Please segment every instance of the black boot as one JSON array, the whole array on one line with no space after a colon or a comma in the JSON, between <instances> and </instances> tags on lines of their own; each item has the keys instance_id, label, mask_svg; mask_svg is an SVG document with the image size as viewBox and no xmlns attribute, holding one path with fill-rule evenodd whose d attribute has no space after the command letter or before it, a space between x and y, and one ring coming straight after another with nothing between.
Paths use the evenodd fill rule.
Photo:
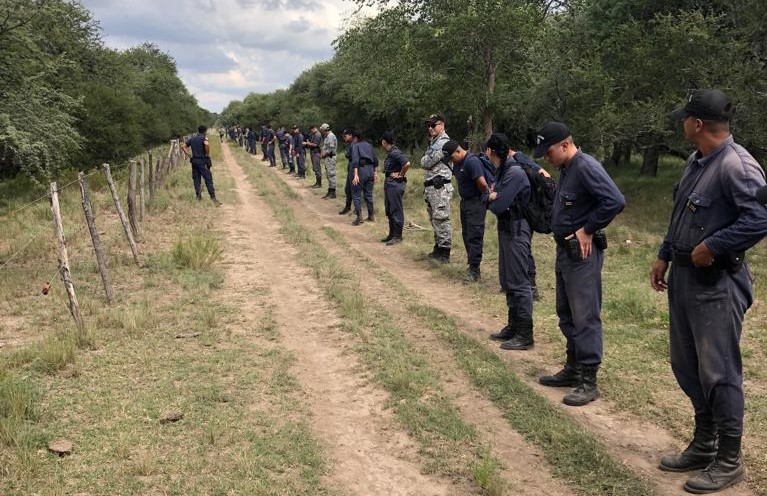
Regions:
<instances>
[{"instance_id":1,"label":"black boot","mask_svg":"<svg viewBox=\"0 0 767 496\"><path fill-rule=\"evenodd\" d=\"M505 350L528 350L534 346L533 331L533 324L532 320L524 320L526 321L516 320L516 334L510 339L502 343L500 347Z\"/></svg>"},{"instance_id":2,"label":"black boot","mask_svg":"<svg viewBox=\"0 0 767 496\"><path fill-rule=\"evenodd\" d=\"M348 204L346 204L344 208L340 211L339 210L339 215L345 215L351 212L351 206Z\"/></svg>"},{"instance_id":3,"label":"black boot","mask_svg":"<svg viewBox=\"0 0 767 496\"><path fill-rule=\"evenodd\" d=\"M315 182L314 185L311 186L311 188L316 189L318 189L322 187L322 182L320 177L317 177Z\"/></svg>"},{"instance_id":4,"label":"black boot","mask_svg":"<svg viewBox=\"0 0 767 496\"><path fill-rule=\"evenodd\" d=\"M438 256L438 251L439 249L436 243L435 243L433 247L433 251L426 256L429 258L435 260L437 260Z\"/></svg>"},{"instance_id":5,"label":"black boot","mask_svg":"<svg viewBox=\"0 0 767 496\"><path fill-rule=\"evenodd\" d=\"M444 264L448 264L450 260L450 256L451 248L439 248L440 252L438 255L438 261Z\"/></svg>"},{"instance_id":6,"label":"black boot","mask_svg":"<svg viewBox=\"0 0 767 496\"><path fill-rule=\"evenodd\" d=\"M390 228L390 230L386 237L380 240L382 243L386 243L392 239L393 237L393 235Z\"/></svg>"},{"instance_id":7,"label":"black boot","mask_svg":"<svg viewBox=\"0 0 767 496\"><path fill-rule=\"evenodd\" d=\"M703 469L707 467L714 459L717 453L716 432L716 428L713 422L709 419L703 420L696 418L696 425L694 435L692 440L688 446L681 454L663 456L658 468L665 471L676 472L684 472Z\"/></svg>"},{"instance_id":8,"label":"black boot","mask_svg":"<svg viewBox=\"0 0 767 496\"><path fill-rule=\"evenodd\" d=\"M336 199L336 190L337 189L333 188L329 190L329 198L332 199Z\"/></svg>"},{"instance_id":9,"label":"black boot","mask_svg":"<svg viewBox=\"0 0 767 496\"><path fill-rule=\"evenodd\" d=\"M357 226L361 225L364 222L362 218L360 213L359 212L356 214L356 218L352 223L352 225Z\"/></svg>"},{"instance_id":10,"label":"black boot","mask_svg":"<svg viewBox=\"0 0 767 496\"><path fill-rule=\"evenodd\" d=\"M583 406L600 397L600 392L597 387L597 376L598 366L593 366L581 365L580 382L572 392L563 398L563 402L569 406Z\"/></svg>"},{"instance_id":11,"label":"black boot","mask_svg":"<svg viewBox=\"0 0 767 496\"><path fill-rule=\"evenodd\" d=\"M470 264L467 273L466 280L470 282L478 282L481 278L481 272L479 264Z\"/></svg>"},{"instance_id":12,"label":"black boot","mask_svg":"<svg viewBox=\"0 0 767 496\"><path fill-rule=\"evenodd\" d=\"M573 387L577 386L580 380L580 366L576 363L572 354L568 352L567 356L567 360L562 370L552 375L544 375L539 378L539 383L545 386L552 387Z\"/></svg>"},{"instance_id":13,"label":"black boot","mask_svg":"<svg viewBox=\"0 0 767 496\"><path fill-rule=\"evenodd\" d=\"M741 458L741 436L729 436L720 434L718 451L713 461L703 471L687 480L683 487L686 491L696 494L706 494L720 491L741 481L744 477L745 470Z\"/></svg>"},{"instance_id":14,"label":"black boot","mask_svg":"<svg viewBox=\"0 0 767 496\"><path fill-rule=\"evenodd\" d=\"M375 221L375 217L374 212L373 210L368 210L368 216L366 220L369 222L373 222Z\"/></svg>"},{"instance_id":15,"label":"black boot","mask_svg":"<svg viewBox=\"0 0 767 496\"><path fill-rule=\"evenodd\" d=\"M333 198L335 197L334 192L334 190L329 188L325 195L321 198L324 199L326 199L331 198L331 191L333 194L332 198Z\"/></svg>"}]
</instances>

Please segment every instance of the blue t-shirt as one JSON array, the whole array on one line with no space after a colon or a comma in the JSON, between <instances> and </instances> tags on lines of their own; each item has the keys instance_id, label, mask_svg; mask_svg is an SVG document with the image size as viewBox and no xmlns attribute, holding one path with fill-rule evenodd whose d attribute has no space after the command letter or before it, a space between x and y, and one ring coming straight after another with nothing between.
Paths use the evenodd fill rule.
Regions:
<instances>
[{"instance_id":1,"label":"blue t-shirt","mask_svg":"<svg viewBox=\"0 0 767 496\"><path fill-rule=\"evenodd\" d=\"M204 145L207 141L207 137L202 134L197 134L186 141L186 145L190 147L192 151L193 158L202 158L206 157Z\"/></svg>"},{"instance_id":2,"label":"blue t-shirt","mask_svg":"<svg viewBox=\"0 0 767 496\"><path fill-rule=\"evenodd\" d=\"M384 162L384 173L388 176L389 174L401 171L405 164L409 162L409 158L396 147L392 147L387 153L387 156Z\"/></svg>"},{"instance_id":3,"label":"blue t-shirt","mask_svg":"<svg viewBox=\"0 0 767 496\"><path fill-rule=\"evenodd\" d=\"M484 175L483 170L483 166L479 158L469 151L461 163L454 164L453 174L456 178L459 195L463 198L470 199L480 197L482 193L476 185L475 180Z\"/></svg>"}]
</instances>

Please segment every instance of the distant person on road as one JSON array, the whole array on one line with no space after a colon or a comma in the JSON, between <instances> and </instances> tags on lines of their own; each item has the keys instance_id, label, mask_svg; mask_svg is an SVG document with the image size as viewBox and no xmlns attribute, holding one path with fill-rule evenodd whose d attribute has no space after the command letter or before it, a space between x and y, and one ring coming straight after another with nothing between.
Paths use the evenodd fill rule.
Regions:
<instances>
[{"instance_id":1,"label":"distant person on road","mask_svg":"<svg viewBox=\"0 0 767 496\"><path fill-rule=\"evenodd\" d=\"M468 271L468 281L478 282L481 277L480 266L483 252L485 223L487 207L487 195L490 187L485 176L483 164L479 157L463 149L457 141L450 140L443 146L443 150L452 166L460 198L460 215L462 230L462 239L467 253Z\"/></svg>"},{"instance_id":2,"label":"distant person on road","mask_svg":"<svg viewBox=\"0 0 767 496\"><path fill-rule=\"evenodd\" d=\"M324 160L325 170L328 183L328 190L323 199L336 199L336 158L338 142L334 133L332 132L329 124L323 123L319 129L323 138L321 148L320 158Z\"/></svg>"},{"instance_id":3,"label":"distant person on road","mask_svg":"<svg viewBox=\"0 0 767 496\"><path fill-rule=\"evenodd\" d=\"M305 159L304 146L305 140L304 136L300 131L299 126L295 125L293 127L293 144L292 155L297 166L296 177L304 180L306 172Z\"/></svg>"},{"instance_id":4,"label":"distant person on road","mask_svg":"<svg viewBox=\"0 0 767 496\"><path fill-rule=\"evenodd\" d=\"M671 112L672 118L681 122L685 138L698 148L688 159L680 181L674 191L674 201L669 227L650 274L650 284L657 291L668 289L670 332L670 363L678 384L692 402L695 418L695 431L691 443L681 454L663 457L658 468L666 471L681 472L703 469L700 473L687 480L684 487L689 493L714 493L742 480L744 471L741 455L744 408L742 363L739 343L744 315L753 302L752 278L745 259L745 252L767 235L767 209L754 198L758 188L765 185L764 171L747 150L734 142L729 125L735 109L729 98L719 90L705 89L693 93L684 107ZM665 278L670 262L671 268L667 284Z\"/></svg>"},{"instance_id":5,"label":"distant person on road","mask_svg":"<svg viewBox=\"0 0 767 496\"><path fill-rule=\"evenodd\" d=\"M358 131L354 131L353 136L357 141L351 148L352 196L356 218L351 224L357 226L363 223L361 212L361 204L363 195L367 208L368 215L366 221L371 222L375 221L373 189L376 178L376 169L379 162L372 145L368 142L362 139L361 135Z\"/></svg>"},{"instance_id":6,"label":"distant person on road","mask_svg":"<svg viewBox=\"0 0 767 496\"><path fill-rule=\"evenodd\" d=\"M501 287L505 294L508 309L507 324L497 333L491 335L492 339L503 341L501 348L511 350L526 350L534 346L533 329L533 298L529 273L529 262L531 258L531 229L523 210L530 200L531 186L527 176L518 163L509 152L508 137L499 133L493 133L486 144L486 156L497 169L495 182L488 196L488 209L497 216L497 226L499 245L499 278Z\"/></svg>"},{"instance_id":7,"label":"distant person on road","mask_svg":"<svg viewBox=\"0 0 767 496\"><path fill-rule=\"evenodd\" d=\"M445 118L438 114L433 114L425 121L430 138L429 146L421 160L421 165L424 170L424 199L426 203L428 215L434 231L435 244L432 252L429 257L442 263L449 263L452 241L452 227L450 221L451 201L453 190L451 182L452 174L448 159L443 151L443 147L450 139L445 130Z\"/></svg>"},{"instance_id":8,"label":"distant person on road","mask_svg":"<svg viewBox=\"0 0 767 496\"><path fill-rule=\"evenodd\" d=\"M191 148L191 159L193 183L197 200L201 200L201 178L204 178L207 191L211 199L215 205L220 206L221 204L216 197L211 170L211 164L209 144L206 134L207 130L206 126L202 125L198 127L198 133L190 138L182 145L185 153L189 156Z\"/></svg>"},{"instance_id":9,"label":"distant person on road","mask_svg":"<svg viewBox=\"0 0 767 496\"><path fill-rule=\"evenodd\" d=\"M567 360L564 368L556 374L539 377L542 385L554 387L575 387L573 391L562 399L568 406L583 406L601 396L597 384L597 373L602 360L603 342L601 314L602 292L601 274L607 242L603 229L624 209L625 199L603 167L595 158L582 152L575 144L567 126L559 122L549 122L537 133L535 157L543 157L561 171L553 209L551 226L557 246L555 267L556 283L556 304L559 326L567 341Z\"/></svg>"},{"instance_id":10,"label":"distant person on road","mask_svg":"<svg viewBox=\"0 0 767 496\"><path fill-rule=\"evenodd\" d=\"M409 159L396 147L394 134L386 131L381 138L382 147L386 150L387 156L384 162L384 190L385 212L389 222L389 231L387 236L381 241L390 246L401 242L404 224L404 216L403 199L407 184L406 174L410 167Z\"/></svg>"}]
</instances>

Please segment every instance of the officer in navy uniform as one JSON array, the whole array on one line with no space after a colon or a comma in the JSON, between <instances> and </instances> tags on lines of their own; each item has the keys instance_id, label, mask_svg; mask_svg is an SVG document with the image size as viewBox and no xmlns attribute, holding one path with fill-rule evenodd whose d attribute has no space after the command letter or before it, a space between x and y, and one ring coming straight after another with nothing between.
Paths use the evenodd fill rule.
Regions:
<instances>
[{"instance_id":1,"label":"officer in navy uniform","mask_svg":"<svg viewBox=\"0 0 767 496\"><path fill-rule=\"evenodd\" d=\"M276 132L275 135L277 139L277 144L279 148L280 157L283 170L287 168L288 161L287 158L286 142L285 140L286 130L284 126L280 126Z\"/></svg>"},{"instance_id":2,"label":"officer in navy uniform","mask_svg":"<svg viewBox=\"0 0 767 496\"><path fill-rule=\"evenodd\" d=\"M293 156L297 166L297 173L296 177L304 180L306 171L305 163L304 144L305 140L304 136L300 131L299 127L296 124L293 128Z\"/></svg>"},{"instance_id":3,"label":"officer in navy uniform","mask_svg":"<svg viewBox=\"0 0 767 496\"><path fill-rule=\"evenodd\" d=\"M529 277L529 262L531 258L531 228L523 213L522 207L530 202L531 186L527 176L509 152L508 137L499 133L493 133L486 144L486 156L497 169L496 179L488 196L488 208L498 219L497 225L499 244L499 278L502 289L505 293L508 310L507 323L499 332L491 335L492 339L503 341L501 348L511 350L526 350L534 346L533 331L533 298L531 284Z\"/></svg>"},{"instance_id":4,"label":"officer in navy uniform","mask_svg":"<svg viewBox=\"0 0 767 496\"><path fill-rule=\"evenodd\" d=\"M266 162L268 161L267 150L267 136L268 134L266 125L261 125L259 136L259 140L261 145L262 153L262 161Z\"/></svg>"},{"instance_id":5,"label":"officer in navy uniform","mask_svg":"<svg viewBox=\"0 0 767 496\"><path fill-rule=\"evenodd\" d=\"M308 139L305 143L305 146L309 149L310 157L315 177L315 183L310 187L314 189L318 189L322 187L321 154L321 148L323 137L315 125L310 128Z\"/></svg>"},{"instance_id":6,"label":"officer in navy uniform","mask_svg":"<svg viewBox=\"0 0 767 496\"><path fill-rule=\"evenodd\" d=\"M650 275L651 286L658 291L668 290L670 330L670 363L679 385L692 402L695 418L695 430L692 442L681 454L662 457L661 470L681 472L703 469L700 473L687 480L684 487L687 491L700 494L719 491L743 479L744 470L740 454L744 409L743 377L739 343L744 315L753 302L752 278L745 259L745 252L767 235L767 209L755 197L759 187L765 185L764 173L757 161L741 146L734 142L729 123L734 114L734 107L729 98L719 90L705 89L694 92L685 106L672 112L672 118L682 122L685 138L696 145L697 150L689 157L680 182L675 188L670 224ZM668 283L663 279L671 263Z\"/></svg>"},{"instance_id":7,"label":"officer in navy uniform","mask_svg":"<svg viewBox=\"0 0 767 496\"><path fill-rule=\"evenodd\" d=\"M209 151L209 143L206 134L207 129L205 125L198 126L198 133L187 140L183 145L184 151L188 155L191 147L191 159L193 182L197 200L201 200L201 178L203 178L209 195L214 204L220 206L221 204L216 197L212 176L210 169L211 163Z\"/></svg>"},{"instance_id":8,"label":"officer in navy uniform","mask_svg":"<svg viewBox=\"0 0 767 496\"><path fill-rule=\"evenodd\" d=\"M267 146L267 157L269 161L269 167L276 167L276 159L274 150L276 138L271 124L267 124L266 129L266 134L265 138Z\"/></svg>"},{"instance_id":9,"label":"officer in navy uniform","mask_svg":"<svg viewBox=\"0 0 767 496\"><path fill-rule=\"evenodd\" d=\"M352 196L356 218L351 224L357 226L363 223L361 212L361 204L363 195L365 200L368 214L367 221L374 222L374 209L373 188L376 181L376 169L379 162L372 145L368 142L363 140L359 131L354 131L353 136L357 141L351 148Z\"/></svg>"},{"instance_id":10,"label":"officer in navy uniform","mask_svg":"<svg viewBox=\"0 0 767 496\"><path fill-rule=\"evenodd\" d=\"M359 141L355 136L355 132L349 128L342 131L342 139L347 146L345 153L348 163L347 170L347 174L344 191L345 193L345 205L343 209L339 211L339 215L345 215L351 212L352 200L352 180L353 176L351 156L352 147Z\"/></svg>"},{"instance_id":11,"label":"officer in navy uniform","mask_svg":"<svg viewBox=\"0 0 767 496\"><path fill-rule=\"evenodd\" d=\"M382 136L381 141L382 147L386 150L387 156L384 162L384 190L385 210L389 223L389 231L387 236L380 241L389 246L401 243L404 224L404 217L403 198L406 188L407 179L406 174L410 167L409 159L396 147L394 134L386 131Z\"/></svg>"},{"instance_id":12,"label":"officer in navy uniform","mask_svg":"<svg viewBox=\"0 0 767 496\"><path fill-rule=\"evenodd\" d=\"M601 273L607 241L602 230L624 209L625 199L599 161L577 148L566 125L558 122L549 122L537 133L535 158L544 156L548 162L561 170L552 215L552 231L557 244L555 268L556 282L556 306L560 328L567 341L567 360L564 368L557 374L539 377L540 384L555 387L576 387L573 391L562 399L569 406L582 406L598 398L597 373L602 360L603 342L601 315L602 288Z\"/></svg>"},{"instance_id":13,"label":"officer in navy uniform","mask_svg":"<svg viewBox=\"0 0 767 496\"><path fill-rule=\"evenodd\" d=\"M251 128L246 128L245 135L247 143L246 151L251 154L256 154L256 134Z\"/></svg>"},{"instance_id":14,"label":"officer in navy uniform","mask_svg":"<svg viewBox=\"0 0 767 496\"><path fill-rule=\"evenodd\" d=\"M489 191L489 185L484 175L484 166L478 157L472 153L464 150L457 141L451 140L444 144L442 150L453 165L453 174L456 179L457 186L460 198L460 216L462 228L462 236L468 259L468 277L470 281L479 281L481 276L480 267L482 258L486 212L487 195Z\"/></svg>"}]
</instances>

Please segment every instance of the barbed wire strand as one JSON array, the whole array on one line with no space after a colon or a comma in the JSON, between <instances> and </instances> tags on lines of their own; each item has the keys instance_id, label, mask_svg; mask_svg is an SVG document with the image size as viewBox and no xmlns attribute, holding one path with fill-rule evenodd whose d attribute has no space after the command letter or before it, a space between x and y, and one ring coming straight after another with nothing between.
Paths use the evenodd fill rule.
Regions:
<instances>
[{"instance_id":1,"label":"barbed wire strand","mask_svg":"<svg viewBox=\"0 0 767 496\"><path fill-rule=\"evenodd\" d=\"M50 191L36 199L9 212L5 217L9 217L29 208L30 208L39 202L49 198L50 196ZM60 192L69 186L78 182L79 178L65 184L62 186L57 187L56 191ZM89 177L94 174L100 172L100 169L96 169L85 175L85 177Z\"/></svg>"}]
</instances>

